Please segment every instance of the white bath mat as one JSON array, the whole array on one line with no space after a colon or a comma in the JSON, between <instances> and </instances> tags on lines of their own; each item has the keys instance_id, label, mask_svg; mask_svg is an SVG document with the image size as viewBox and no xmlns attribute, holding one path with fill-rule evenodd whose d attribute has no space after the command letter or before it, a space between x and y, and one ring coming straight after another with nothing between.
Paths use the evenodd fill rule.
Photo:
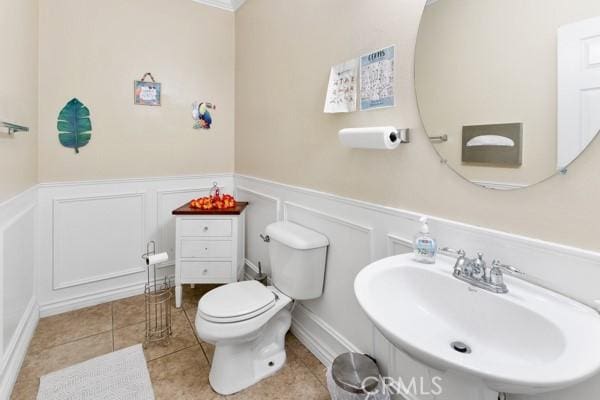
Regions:
<instances>
[{"instance_id":1,"label":"white bath mat","mask_svg":"<svg viewBox=\"0 0 600 400\"><path fill-rule=\"evenodd\" d=\"M154 393L141 344L83 362L41 377L40 387L38 393L37 400L154 400Z\"/></svg>"}]
</instances>

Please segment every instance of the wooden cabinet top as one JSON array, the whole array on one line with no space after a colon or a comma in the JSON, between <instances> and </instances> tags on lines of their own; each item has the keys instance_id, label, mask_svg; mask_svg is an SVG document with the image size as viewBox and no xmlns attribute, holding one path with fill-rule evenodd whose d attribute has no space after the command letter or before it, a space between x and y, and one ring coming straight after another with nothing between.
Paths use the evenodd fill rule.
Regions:
<instances>
[{"instance_id":1,"label":"wooden cabinet top","mask_svg":"<svg viewBox=\"0 0 600 400\"><path fill-rule=\"evenodd\" d=\"M217 215L221 215L225 216L230 215L238 215L242 214L245 209L248 205L248 202L237 202L235 207L227 209L220 209L202 210L190 207L191 201L181 207L173 211L172 214L177 216L182 215L210 215L212 216Z\"/></svg>"}]
</instances>

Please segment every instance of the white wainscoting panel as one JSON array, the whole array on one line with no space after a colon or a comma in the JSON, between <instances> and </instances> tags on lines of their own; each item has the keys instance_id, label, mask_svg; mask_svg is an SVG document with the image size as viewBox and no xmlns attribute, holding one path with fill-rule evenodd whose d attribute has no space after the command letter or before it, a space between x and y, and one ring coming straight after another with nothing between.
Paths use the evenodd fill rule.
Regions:
<instances>
[{"instance_id":1,"label":"white wainscoting panel","mask_svg":"<svg viewBox=\"0 0 600 400\"><path fill-rule=\"evenodd\" d=\"M174 248L174 232L171 222L171 211L192 199L207 194L215 181L226 192L233 192L233 178L231 174L211 175L57 183L39 184L39 222L38 299L42 316L51 315L142 293L146 277L146 268L141 256L146 250L147 243L152 240L157 242L158 249L168 251ZM172 275L172 260L162 266L159 276Z\"/></svg>"},{"instance_id":2,"label":"white wainscoting panel","mask_svg":"<svg viewBox=\"0 0 600 400\"><path fill-rule=\"evenodd\" d=\"M252 190L242 186L236 186L236 197L241 201L245 201L249 202L246 214L246 252L247 264L258 273L258 263L260 262L265 273L270 274L270 263L267 244L263 240L260 235L265 233L266 226L280 219L281 208L281 204L280 200L269 195Z\"/></svg>"},{"instance_id":3,"label":"white wainscoting panel","mask_svg":"<svg viewBox=\"0 0 600 400\"><path fill-rule=\"evenodd\" d=\"M53 290L60 290L142 272L146 271L140 255L144 253L146 236L145 219L146 208L145 193L125 193L117 195L90 196L54 199L53 216Z\"/></svg>"},{"instance_id":4,"label":"white wainscoting panel","mask_svg":"<svg viewBox=\"0 0 600 400\"><path fill-rule=\"evenodd\" d=\"M392 256L397 255L409 253L413 251L413 245L411 240L392 234L388 234L387 238L388 240L388 256Z\"/></svg>"},{"instance_id":5,"label":"white wainscoting panel","mask_svg":"<svg viewBox=\"0 0 600 400\"><path fill-rule=\"evenodd\" d=\"M156 240L160 249L171 250L174 232L169 222L171 211L191 198L204 195L216 180L225 192L234 191L234 177L230 174L214 175L42 184L0 205L0 280L3 292L0 296L0 399L8 397L40 315L50 315L142 293L145 277L143 265L138 258L149 240ZM237 174L235 180L238 199L251 201L247 216L247 264L256 266L259 260L268 268L268 250L258 236L269 223L286 219L323 233L330 239L324 296L319 299L299 303L294 311L293 332L326 365L344 351L359 351L374 355L385 373L394 377L430 378L439 373L419 363L389 343L368 320L355 300L353 286L356 274L371 261L412 250L411 239L420 227L418 214ZM438 218L430 217L430 227L440 246L464 248L470 255L482 250L488 259L496 258L516 266L551 288L591 305L600 298L600 254ZM511 396L519 400L585 400L595 398L600 390L600 376L563 391L536 396ZM97 258L98 262L88 262L87 253L95 250L95 243L114 258ZM167 262L160 274L171 274L171 268ZM420 400L434 400L432 396L418 396ZM81 250L69 246L81 246Z\"/></svg>"},{"instance_id":6,"label":"white wainscoting panel","mask_svg":"<svg viewBox=\"0 0 600 400\"><path fill-rule=\"evenodd\" d=\"M244 193L260 193L262 197L270 199L271 206L257 213L249 210L248 216L255 228L249 234L254 235L273 220L275 203L283 204L283 215L279 218L285 218L325 234L331 242L328 259L325 292L322 298L298 304L295 310L292 330L305 345L325 364L330 364L339 353L346 351L362 351L374 355L385 373L393 377L424 379L425 384L441 373L428 368L389 343L366 318L354 298L353 283L356 274L371 261L388 256L412 251L411 239L418 231L420 214L345 198L330 194L242 175L235 175L236 187L242 187ZM600 254L557 244L469 225L430 216L430 228L440 247L464 248L470 255L481 250L489 260L496 258L516 266L554 290L564 293L590 305L600 297ZM586 400L597 397L600 390L600 377L596 376L588 381L567 390L536 397L526 396L510 396L520 400ZM265 251L253 249L254 243L247 250L250 255ZM436 396L424 395L413 399L430 400Z\"/></svg>"},{"instance_id":7,"label":"white wainscoting panel","mask_svg":"<svg viewBox=\"0 0 600 400\"><path fill-rule=\"evenodd\" d=\"M158 243L158 252L168 252L170 260L166 265L174 265L175 255L175 219L173 218L172 211L184 204L191 199L207 196L210 192L211 186L199 188L187 188L172 190L161 190L157 191L157 228L160 233L160 237Z\"/></svg>"},{"instance_id":8,"label":"white wainscoting panel","mask_svg":"<svg viewBox=\"0 0 600 400\"><path fill-rule=\"evenodd\" d=\"M36 188L32 188L5 202L0 203L0 399L8 399L22 363L39 317L37 304L35 296L35 249L36 213L37 193Z\"/></svg>"},{"instance_id":9,"label":"white wainscoting panel","mask_svg":"<svg viewBox=\"0 0 600 400\"><path fill-rule=\"evenodd\" d=\"M316 300L306 301L302 303L305 308L325 321L336 331L343 331L345 327L353 325L353 329L343 334L346 339L365 352L370 351L372 340L372 328L367 316L363 313L353 292L344 289L353 286L355 276L366 265L373 261L374 245L372 228L358 224L343 218L321 212L286 200L284 204L284 211L285 219L321 233L329 239L330 245L328 249L324 293L322 297ZM353 312L340 312L340 306Z\"/></svg>"},{"instance_id":10,"label":"white wainscoting panel","mask_svg":"<svg viewBox=\"0 0 600 400\"><path fill-rule=\"evenodd\" d=\"M32 205L17 215L6 225L0 228L0 238L2 238L1 250L2 256L2 298L3 308L2 312L3 320L3 348L8 348L10 342L17 329L22 317L25 313L30 301L34 296L34 228L35 206Z\"/></svg>"}]
</instances>

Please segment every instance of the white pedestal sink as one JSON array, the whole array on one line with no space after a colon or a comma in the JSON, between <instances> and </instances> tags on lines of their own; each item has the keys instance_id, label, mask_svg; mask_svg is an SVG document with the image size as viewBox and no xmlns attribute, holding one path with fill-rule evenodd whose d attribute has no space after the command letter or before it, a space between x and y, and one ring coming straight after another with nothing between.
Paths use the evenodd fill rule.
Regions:
<instances>
[{"instance_id":1,"label":"white pedestal sink","mask_svg":"<svg viewBox=\"0 0 600 400\"><path fill-rule=\"evenodd\" d=\"M496 294L472 287L452 276L454 258L440 257L435 265L417 264L410 254L383 259L368 266L359 273L355 281L355 294L361 306L374 324L390 342L424 364L436 369L475 377L492 390L505 393L534 394L557 390L579 383L600 371L600 315L590 308L553 292L512 277L506 277L509 294ZM456 342L466 345L467 353L459 344L457 349L451 345Z\"/></svg>"}]
</instances>

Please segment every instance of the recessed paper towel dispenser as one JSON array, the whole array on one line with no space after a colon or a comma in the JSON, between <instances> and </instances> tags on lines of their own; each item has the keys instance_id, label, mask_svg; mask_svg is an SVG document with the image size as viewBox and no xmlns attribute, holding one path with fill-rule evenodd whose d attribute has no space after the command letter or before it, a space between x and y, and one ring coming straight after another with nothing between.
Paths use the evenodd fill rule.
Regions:
<instances>
[{"instance_id":1,"label":"recessed paper towel dispenser","mask_svg":"<svg viewBox=\"0 0 600 400\"><path fill-rule=\"evenodd\" d=\"M510 124L476 125L472 126L464 126L462 133L462 162L466 164L477 164L483 166L500 166L516 168L522 166L522 145L523 123L512 123Z\"/></svg>"},{"instance_id":2,"label":"recessed paper towel dispenser","mask_svg":"<svg viewBox=\"0 0 600 400\"><path fill-rule=\"evenodd\" d=\"M355 128L344 129L338 132L340 141L344 146L357 149L388 150L393 150L403 143L409 143L409 129L399 129L389 126L384 127L377 127Z\"/></svg>"}]
</instances>

